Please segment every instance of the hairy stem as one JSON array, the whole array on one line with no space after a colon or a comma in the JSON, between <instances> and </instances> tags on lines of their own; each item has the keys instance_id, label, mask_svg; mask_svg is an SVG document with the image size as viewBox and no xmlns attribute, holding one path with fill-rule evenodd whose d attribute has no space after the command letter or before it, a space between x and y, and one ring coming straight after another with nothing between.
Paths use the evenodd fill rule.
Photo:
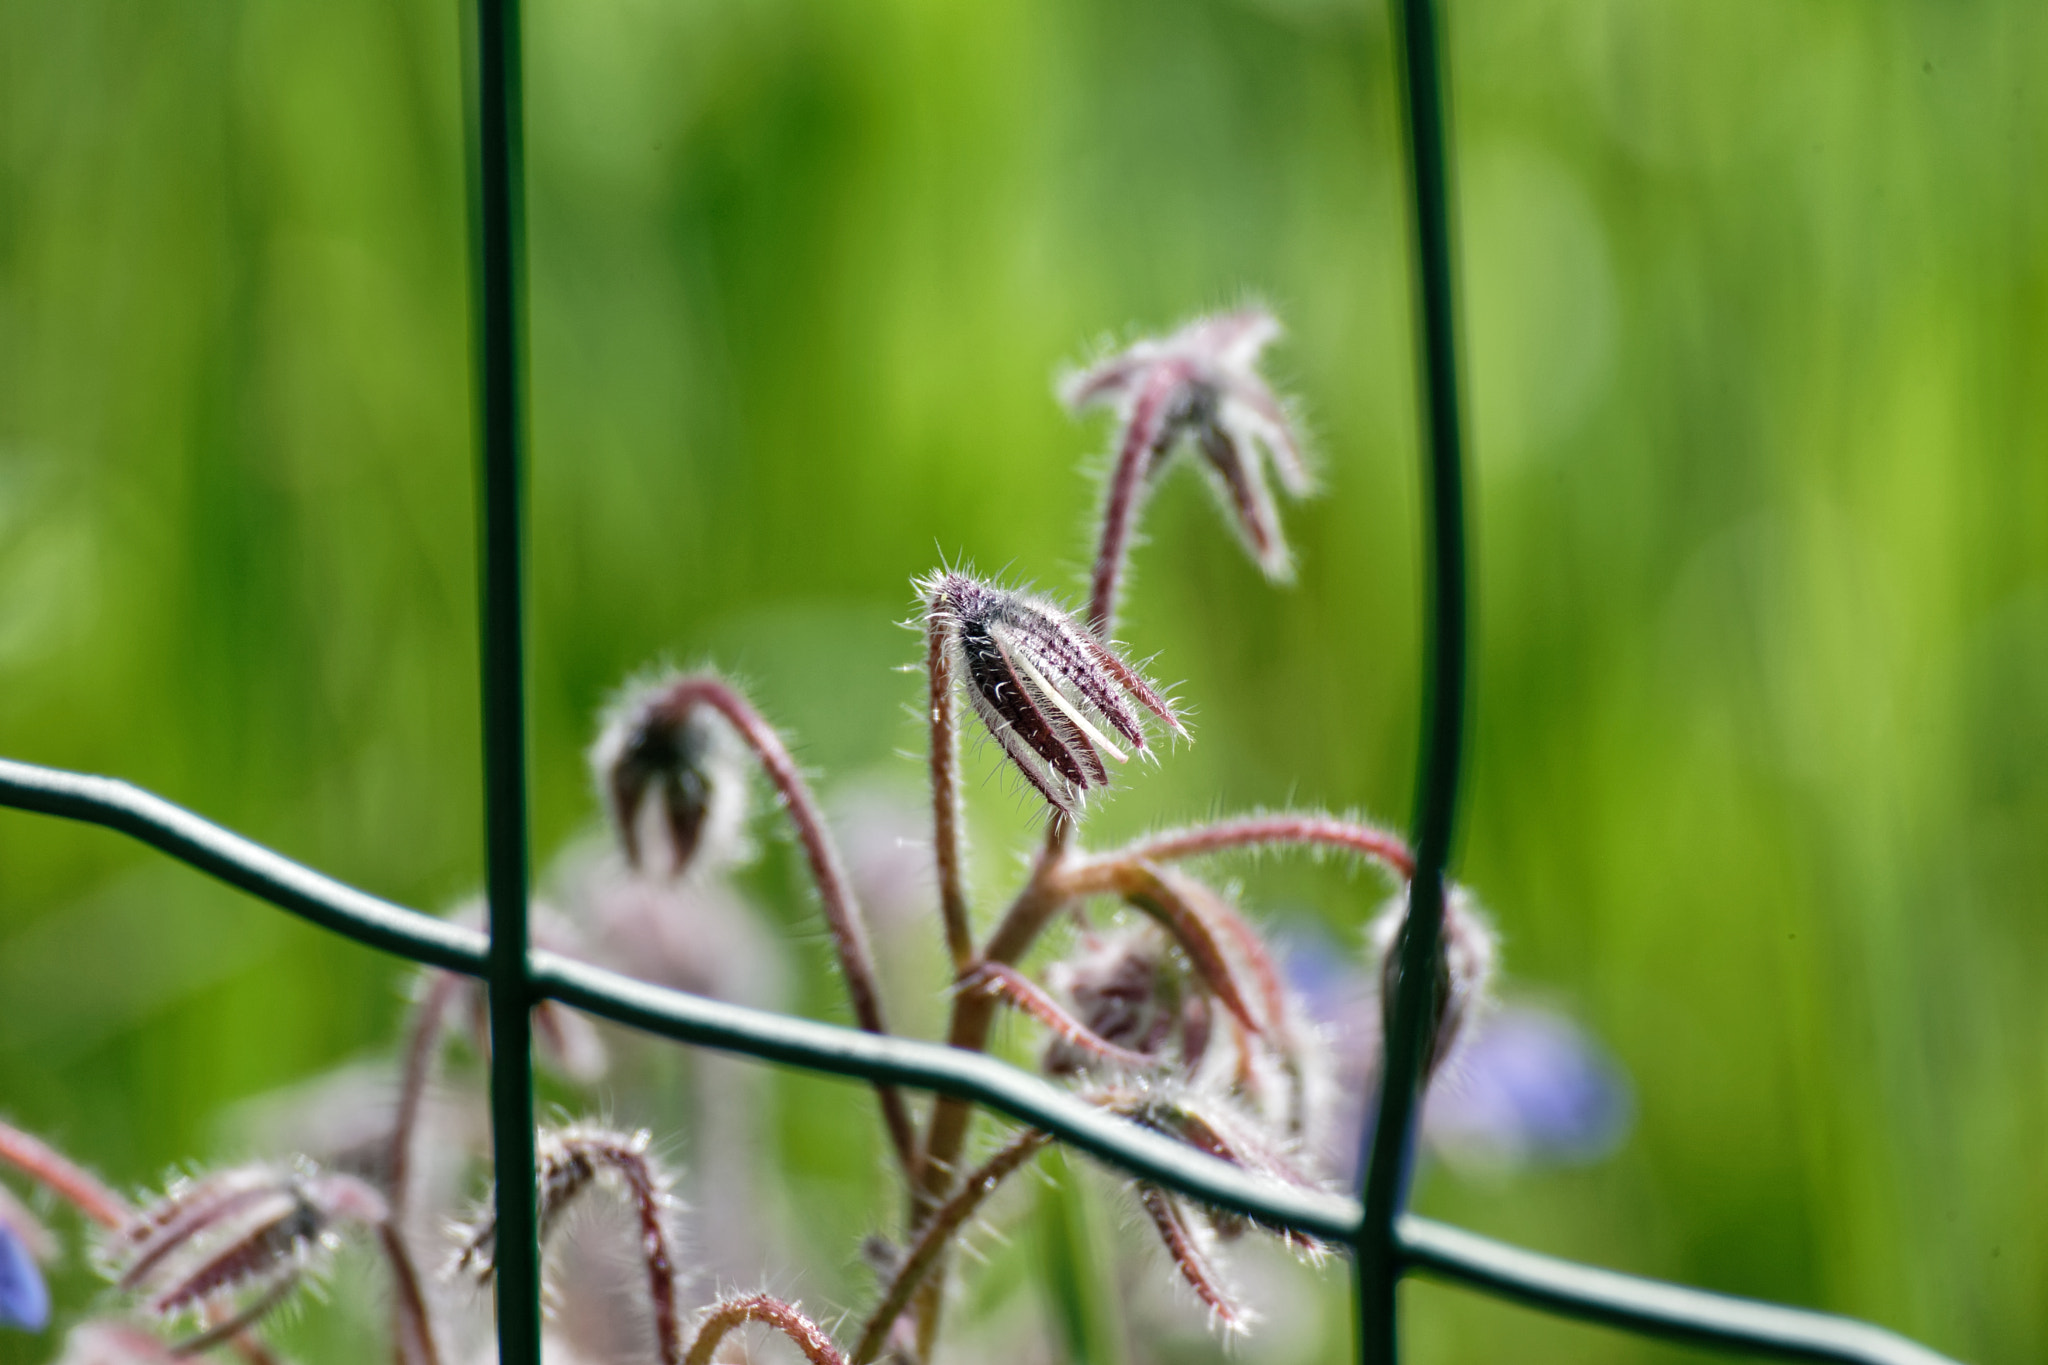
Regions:
<instances>
[{"instance_id":1,"label":"hairy stem","mask_svg":"<svg viewBox=\"0 0 2048 1365\"><path fill-rule=\"evenodd\" d=\"M1091 579L1089 621L1097 636L1107 642L1112 631L1122 576L1145 491L1144 484L1163 431L1167 398L1186 377L1184 365L1162 364L1149 374L1134 402L1123 430L1117 457L1106 491L1098 550Z\"/></svg>"},{"instance_id":2,"label":"hairy stem","mask_svg":"<svg viewBox=\"0 0 2048 1365\"><path fill-rule=\"evenodd\" d=\"M982 962L1013 965L1022 958L1049 922L1071 899L1063 880L1068 818L1055 812L1046 843L1028 881L998 925L982 955ZM934 1103L924 1149L924 1163L910 1194L909 1232L916 1237L953 1186L954 1171L972 1124L973 1106L967 1101L940 1095ZM948 1044L969 1051L984 1052L999 1003L995 997L984 991L962 991L955 995L948 1032ZM926 1352L936 1332L943 1281L943 1267L937 1275L929 1275L915 1298L920 1340Z\"/></svg>"},{"instance_id":3,"label":"hairy stem","mask_svg":"<svg viewBox=\"0 0 2048 1365\"><path fill-rule=\"evenodd\" d=\"M126 1225L133 1215L126 1202L98 1179L57 1152L42 1141L5 1123L0 1123L0 1161L10 1164L75 1206L84 1216L104 1228L116 1230Z\"/></svg>"},{"instance_id":4,"label":"hairy stem","mask_svg":"<svg viewBox=\"0 0 2048 1365\"><path fill-rule=\"evenodd\" d=\"M698 676L683 679L672 688L663 704L680 718L697 704L709 705L726 719L755 754L779 794L782 805L802 845L819 894L857 1024L869 1033L886 1034L872 956L858 909L820 810L780 736L737 691L716 677ZM907 1174L918 1169L914 1131L901 1093L894 1086L876 1084L885 1122L899 1162Z\"/></svg>"},{"instance_id":5,"label":"hairy stem","mask_svg":"<svg viewBox=\"0 0 2048 1365\"><path fill-rule=\"evenodd\" d=\"M717 1346L730 1331L749 1322L763 1323L781 1332L793 1342L811 1365L847 1365L846 1358L825 1332L793 1306L761 1293L728 1299L712 1306L707 1312L684 1360L684 1365L709 1365Z\"/></svg>"},{"instance_id":6,"label":"hairy stem","mask_svg":"<svg viewBox=\"0 0 2048 1365\"><path fill-rule=\"evenodd\" d=\"M1043 1024L1064 1041L1100 1058L1128 1068L1143 1069L1154 1066L1154 1059L1122 1047L1103 1038L1071 1015L1037 984L1007 964L987 963L962 985L962 990L979 990L995 996Z\"/></svg>"},{"instance_id":7,"label":"hairy stem","mask_svg":"<svg viewBox=\"0 0 2048 1365\"><path fill-rule=\"evenodd\" d=\"M446 1012L465 982L454 973L436 972L430 979L416 1011L408 1039L387 1160L387 1199L391 1224L402 1227L408 1206L413 1148L427 1090L438 1054Z\"/></svg>"},{"instance_id":8,"label":"hairy stem","mask_svg":"<svg viewBox=\"0 0 2048 1365\"><path fill-rule=\"evenodd\" d=\"M1414 875L1413 853L1399 836L1366 824L1313 814L1284 814L1243 818L1152 835L1120 850L1090 860L1090 866L1126 860L1175 861L1238 849L1289 845L1333 848L1357 854L1379 864L1404 882Z\"/></svg>"},{"instance_id":9,"label":"hairy stem","mask_svg":"<svg viewBox=\"0 0 2048 1365\"><path fill-rule=\"evenodd\" d=\"M377 1231L380 1247L392 1272L395 1354L401 1365L439 1365L439 1356L429 1310L419 1275L396 1222L394 1203L393 1216L378 1225Z\"/></svg>"},{"instance_id":10,"label":"hairy stem","mask_svg":"<svg viewBox=\"0 0 2048 1365\"><path fill-rule=\"evenodd\" d=\"M931 1270L938 1264L944 1249L1002 1181L1032 1158L1049 1140L1048 1134L1030 1129L1012 1140L966 1179L953 1194L930 1218L915 1244L907 1252L875 1312L871 1315L852 1357L853 1365L867 1365L879 1354L896 1323Z\"/></svg>"},{"instance_id":11,"label":"hairy stem","mask_svg":"<svg viewBox=\"0 0 2048 1365\"><path fill-rule=\"evenodd\" d=\"M946 633L935 621L927 624L927 660L929 725L929 777L933 803L933 849L947 946L957 980L972 969L975 953L964 886L959 781L958 728L953 673Z\"/></svg>"}]
</instances>

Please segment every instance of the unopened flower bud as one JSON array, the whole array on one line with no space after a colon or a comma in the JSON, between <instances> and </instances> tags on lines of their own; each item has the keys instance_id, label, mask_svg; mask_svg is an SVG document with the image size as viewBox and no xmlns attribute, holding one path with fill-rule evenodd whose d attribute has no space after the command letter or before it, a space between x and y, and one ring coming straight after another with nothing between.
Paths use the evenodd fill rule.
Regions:
<instances>
[{"instance_id":1,"label":"unopened flower bud","mask_svg":"<svg viewBox=\"0 0 2048 1365\"><path fill-rule=\"evenodd\" d=\"M1141 755L1150 755L1139 708L1149 711L1178 736L1186 732L1172 705L1128 663L1065 612L1043 598L990 585L957 572L941 572L919 583L928 627L948 643L951 666L981 720L1030 783L1051 805L1072 816L1091 790L1109 785L1105 759L1122 764L1129 758L1109 731Z\"/></svg>"},{"instance_id":2,"label":"unopened flower bud","mask_svg":"<svg viewBox=\"0 0 2048 1365\"><path fill-rule=\"evenodd\" d=\"M745 756L727 721L707 704L676 703L673 676L631 687L610 710L590 756L594 775L628 863L637 868L650 864L675 877L697 864L728 862L741 851L746 799Z\"/></svg>"},{"instance_id":3,"label":"unopened flower bud","mask_svg":"<svg viewBox=\"0 0 2048 1365\"><path fill-rule=\"evenodd\" d=\"M236 1168L195 1180L180 1180L111 1239L107 1256L123 1290L148 1292L150 1310L166 1317L221 1308L237 1295L248 1291L247 1307L231 1320L244 1327L277 1304L338 1245L341 1231L383 1224L389 1213L382 1195L351 1176L322 1172L305 1162L289 1167L259 1165Z\"/></svg>"},{"instance_id":4,"label":"unopened flower bud","mask_svg":"<svg viewBox=\"0 0 2048 1365\"><path fill-rule=\"evenodd\" d=\"M1206 996L1189 990L1162 934L1148 926L1104 935L1089 935L1076 952L1047 966L1047 983L1069 1002L1073 1018L1092 1035L1129 1053L1164 1063L1168 1047L1179 1038L1182 1069L1192 1069L1199 1061L1210 1031ZM1050 1074L1069 1075L1093 1069L1097 1061L1089 1050L1055 1036L1046 1049L1043 1065Z\"/></svg>"},{"instance_id":5,"label":"unopened flower bud","mask_svg":"<svg viewBox=\"0 0 2048 1365\"><path fill-rule=\"evenodd\" d=\"M1455 1046L1464 1025L1487 1006L1498 957L1498 937L1486 915L1462 886L1446 885L1435 996L1436 1012L1425 1076L1433 1076ZM1399 973L1399 940L1409 905L1406 893L1393 899L1369 929L1370 947L1379 963L1383 1007L1393 999L1393 988Z\"/></svg>"},{"instance_id":6,"label":"unopened flower bud","mask_svg":"<svg viewBox=\"0 0 2048 1365\"><path fill-rule=\"evenodd\" d=\"M1262 307L1197 319L1167 337L1142 339L1122 352L1067 378L1060 388L1063 401L1076 412L1095 405L1114 405L1122 427L1117 462L1111 473L1105 521L1128 519L1146 487L1163 472L1175 450L1184 444L1197 450L1223 509L1267 577L1286 579L1292 565L1265 472L1269 463L1290 496L1306 496L1314 485L1287 411L1255 369L1262 350L1281 333L1279 323Z\"/></svg>"}]
</instances>

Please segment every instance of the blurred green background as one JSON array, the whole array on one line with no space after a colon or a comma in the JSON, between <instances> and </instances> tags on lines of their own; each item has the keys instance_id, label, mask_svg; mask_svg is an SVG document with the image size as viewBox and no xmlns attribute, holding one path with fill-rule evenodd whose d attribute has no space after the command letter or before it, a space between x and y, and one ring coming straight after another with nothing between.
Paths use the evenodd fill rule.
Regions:
<instances>
[{"instance_id":1,"label":"blurred green background","mask_svg":"<svg viewBox=\"0 0 2048 1365\"><path fill-rule=\"evenodd\" d=\"M2048 1356L2048 837L2048 109L2048 11L2029 0L1677 4L1664 0L1471 0L1451 6L1478 555L1477 729L1460 869L1501 921L1511 975L1589 1023L1635 1077L1639 1121L1621 1153L1591 1170L1424 1184L1425 1210L1559 1254L1875 1318L1971 1361ZM824 780L914 783L909 578L955 555L1077 596L1104 425L1069 423L1049 395L1054 368L1115 337L1256 296L1291 327L1268 369L1303 400L1328 494L1287 514L1302 566L1291 591L1265 587L1186 474L1156 500L1122 632L1195 707L1199 737L1102 811L1095 839L1205 812L1292 801L1406 818L1417 704L1417 508L1405 218L1386 15L1352 0L528 0L532 292L534 830L541 858L593 823L581 754L607 692L654 657L735 668ZM0 754L128 777L318 867L401 902L439 909L477 883L480 857L460 27L453 3L0 1ZM401 972L105 833L0 812L0 1114L50 1135L127 1187L225 1150L221 1108L387 1043L401 1015ZM889 1207L876 1155L821 1128L873 1137L866 1097L839 1084L777 1080L774 1286L823 1306L862 1301L854 1243ZM1674 1361L1691 1355L1424 1286L1408 1289L1414 1361ZM1360 925L1381 890L1336 868L1269 864L1249 879L1253 906ZM809 1013L842 1017L817 928L773 844L766 878ZM1314 1304L1241 1351L1250 1360L1335 1359L1346 1323L1341 1274L1323 1274ZM1000 778L974 797L984 901L1012 877L1024 806ZM55 1342L0 1335L0 1362L47 1360ZM935 1010L938 976L899 984L908 1017ZM1215 1356L1194 1332L1137 1358ZM75 1260L58 1287L74 1308L92 1291ZM321 1354L319 1310L293 1339Z\"/></svg>"}]
</instances>

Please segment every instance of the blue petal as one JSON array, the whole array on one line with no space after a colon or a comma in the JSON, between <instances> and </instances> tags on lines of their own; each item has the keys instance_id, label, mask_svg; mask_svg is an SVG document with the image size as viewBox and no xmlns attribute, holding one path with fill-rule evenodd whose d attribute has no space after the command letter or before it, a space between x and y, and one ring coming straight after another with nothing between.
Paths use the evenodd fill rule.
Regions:
<instances>
[{"instance_id":1,"label":"blue petal","mask_svg":"<svg viewBox=\"0 0 2048 1365\"><path fill-rule=\"evenodd\" d=\"M1534 1163L1578 1164L1599 1159L1620 1143L1630 1124L1632 1105L1627 1080L1602 1048L1572 1022L1547 1010L1524 1005L1507 1007L1482 1023L1477 1036L1457 1054L1452 1070L1431 1094L1427 1124L1433 1143L1450 1155L1510 1166Z\"/></svg>"},{"instance_id":2,"label":"blue petal","mask_svg":"<svg viewBox=\"0 0 2048 1365\"><path fill-rule=\"evenodd\" d=\"M47 1286L33 1258L19 1236L4 1223L0 1223L0 1327L10 1327L32 1332L40 1332L49 1324L50 1302Z\"/></svg>"}]
</instances>

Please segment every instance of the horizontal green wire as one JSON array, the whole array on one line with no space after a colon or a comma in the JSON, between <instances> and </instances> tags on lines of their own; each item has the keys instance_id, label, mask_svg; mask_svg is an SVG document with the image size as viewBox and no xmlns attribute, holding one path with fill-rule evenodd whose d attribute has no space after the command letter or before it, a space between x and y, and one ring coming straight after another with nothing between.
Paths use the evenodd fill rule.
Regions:
<instances>
[{"instance_id":1,"label":"horizontal green wire","mask_svg":"<svg viewBox=\"0 0 2048 1365\"><path fill-rule=\"evenodd\" d=\"M925 1089L974 1101L1044 1131L1136 1177L1160 1183L1199 1201L1348 1246L1360 1236L1361 1208L1354 1199L1277 1184L1094 1108L1035 1076L979 1053L794 1018L654 986L553 953L532 953L534 991L596 1015L664 1036L810 1070ZM1861 1365L1956 1365L1906 1338L1853 1319L1726 1296L1566 1262L1406 1214L1396 1223L1401 1268L1556 1313L1655 1335L1779 1358ZM477 977L486 969L487 936L369 895L292 861L129 783L0 759L0 805L111 827L343 937L408 959Z\"/></svg>"}]
</instances>

